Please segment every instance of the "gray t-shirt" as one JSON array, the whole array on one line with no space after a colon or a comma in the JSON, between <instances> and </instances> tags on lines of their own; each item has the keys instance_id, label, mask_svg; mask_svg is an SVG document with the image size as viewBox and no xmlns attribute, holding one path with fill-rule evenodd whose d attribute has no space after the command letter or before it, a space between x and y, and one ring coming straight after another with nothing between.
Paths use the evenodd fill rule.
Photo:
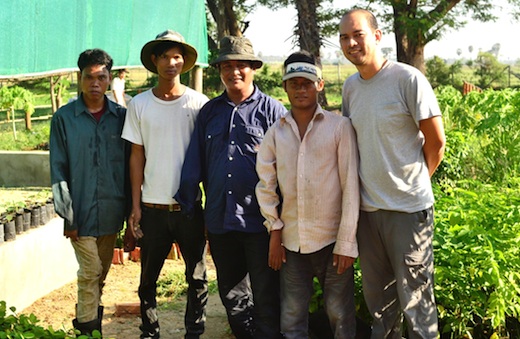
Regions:
<instances>
[{"instance_id":1,"label":"gray t-shirt","mask_svg":"<svg viewBox=\"0 0 520 339\"><path fill-rule=\"evenodd\" d=\"M424 75L415 68L402 63L387 61L383 68L369 80L363 80L358 72L345 81L343 88L342 114L350 118L357 135L360 158L361 202L361 210L366 211L386 210L412 213L431 207L434 201L429 174L423 151L424 137L419 128L419 121L441 115L434 92Z\"/></svg>"}]
</instances>

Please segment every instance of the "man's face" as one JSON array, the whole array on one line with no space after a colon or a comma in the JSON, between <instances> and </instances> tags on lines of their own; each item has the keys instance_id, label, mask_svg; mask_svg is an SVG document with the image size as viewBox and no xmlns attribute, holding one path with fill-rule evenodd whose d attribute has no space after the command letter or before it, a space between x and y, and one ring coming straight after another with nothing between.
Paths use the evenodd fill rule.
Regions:
<instances>
[{"instance_id":1,"label":"man's face","mask_svg":"<svg viewBox=\"0 0 520 339\"><path fill-rule=\"evenodd\" d=\"M256 70L252 68L250 61L236 61L224 61L219 64L220 76L223 83L228 91L240 91L249 89L252 84Z\"/></svg>"},{"instance_id":2,"label":"man's face","mask_svg":"<svg viewBox=\"0 0 520 339\"><path fill-rule=\"evenodd\" d=\"M181 74L184 63L184 59L181 48L177 46L174 46L158 56L152 54L151 58L157 69L158 76L166 79L171 80L177 76Z\"/></svg>"},{"instance_id":3,"label":"man's face","mask_svg":"<svg viewBox=\"0 0 520 339\"><path fill-rule=\"evenodd\" d=\"M340 43L342 51L345 56L350 62L356 66L360 66L372 63L374 61L377 47L381 39L382 35L380 30L373 30L369 23L365 13L361 12L355 12L343 17L339 25L340 37Z\"/></svg>"},{"instance_id":4,"label":"man's face","mask_svg":"<svg viewBox=\"0 0 520 339\"><path fill-rule=\"evenodd\" d=\"M283 85L286 92L292 108L301 109L315 109L317 102L317 93L323 89L323 81L315 82L303 77L297 77L286 80Z\"/></svg>"},{"instance_id":5,"label":"man's face","mask_svg":"<svg viewBox=\"0 0 520 339\"><path fill-rule=\"evenodd\" d=\"M108 70L105 65L94 65L85 67L83 70L81 76L80 86L85 100L90 101L97 101L103 99L104 95L107 90L111 80L111 76Z\"/></svg>"}]
</instances>

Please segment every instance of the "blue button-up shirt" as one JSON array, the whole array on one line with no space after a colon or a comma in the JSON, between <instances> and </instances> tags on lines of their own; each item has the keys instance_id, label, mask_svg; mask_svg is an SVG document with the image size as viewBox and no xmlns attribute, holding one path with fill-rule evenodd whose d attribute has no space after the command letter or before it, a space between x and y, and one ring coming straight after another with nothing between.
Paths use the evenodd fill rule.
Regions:
<instances>
[{"instance_id":1,"label":"blue button-up shirt","mask_svg":"<svg viewBox=\"0 0 520 339\"><path fill-rule=\"evenodd\" d=\"M255 169L257 152L267 129L286 112L285 107L278 101L264 94L256 86L253 94L239 105L235 105L228 97L226 92L208 102L200 111L183 166L180 188L175 197L187 214L192 212L198 193L198 185L202 181L206 195L205 210L205 220L208 232L220 234L232 231L255 233L266 231L255 194L255 188L258 181L258 177Z\"/></svg>"},{"instance_id":2,"label":"blue button-up shirt","mask_svg":"<svg viewBox=\"0 0 520 339\"><path fill-rule=\"evenodd\" d=\"M98 123L88 110L81 95L78 99L59 109L52 117L50 139L50 160L52 188L56 212L65 220L65 230L78 230L78 236L92 236L96 237L117 233L122 227L129 199L127 159L129 152L128 144L120 137L124 122L126 109L105 98L106 110Z\"/></svg>"}]
</instances>

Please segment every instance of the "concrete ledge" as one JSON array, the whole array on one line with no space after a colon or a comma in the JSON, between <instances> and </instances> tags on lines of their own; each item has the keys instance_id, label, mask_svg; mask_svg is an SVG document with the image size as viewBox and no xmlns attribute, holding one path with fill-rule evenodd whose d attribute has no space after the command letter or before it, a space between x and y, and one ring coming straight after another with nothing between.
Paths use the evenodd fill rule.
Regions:
<instances>
[{"instance_id":1,"label":"concrete ledge","mask_svg":"<svg viewBox=\"0 0 520 339\"><path fill-rule=\"evenodd\" d=\"M8 308L14 306L18 312L29 306L35 301L67 283L75 280L78 266L74 252L69 240L63 236L63 220L59 218L54 218L44 225L17 236L15 241L4 242L0 247L0 300L5 300Z\"/></svg>"},{"instance_id":2,"label":"concrete ledge","mask_svg":"<svg viewBox=\"0 0 520 339\"><path fill-rule=\"evenodd\" d=\"M25 151L21 152L15 151L0 151L0 162L1 166L0 175L0 186L9 187L51 187L50 174L49 151Z\"/></svg>"}]
</instances>

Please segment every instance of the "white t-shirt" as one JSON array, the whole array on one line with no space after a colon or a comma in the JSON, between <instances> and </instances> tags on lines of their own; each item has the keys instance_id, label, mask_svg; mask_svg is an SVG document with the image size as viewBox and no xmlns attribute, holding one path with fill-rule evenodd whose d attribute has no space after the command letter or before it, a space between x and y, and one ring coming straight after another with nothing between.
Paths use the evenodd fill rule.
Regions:
<instances>
[{"instance_id":1,"label":"white t-shirt","mask_svg":"<svg viewBox=\"0 0 520 339\"><path fill-rule=\"evenodd\" d=\"M118 77L114 77L112 81L111 86L112 91L120 92L124 92L125 88L125 80L124 78L122 79Z\"/></svg>"},{"instance_id":2,"label":"white t-shirt","mask_svg":"<svg viewBox=\"0 0 520 339\"><path fill-rule=\"evenodd\" d=\"M428 81L420 71L406 64L388 61L384 67L371 79L364 81L357 72L344 82L342 108L343 115L350 117L357 136L360 159L359 168L361 184L361 209L365 211L386 210L412 213L431 207L434 201L429 174L422 149L424 141L424 137L419 128L419 121L441 115L435 95Z\"/></svg>"},{"instance_id":3,"label":"white t-shirt","mask_svg":"<svg viewBox=\"0 0 520 339\"><path fill-rule=\"evenodd\" d=\"M178 99L171 101L165 101L155 97L151 89L134 97L129 104L125 122L122 134L122 138L127 140L131 143L144 146L145 158L144 180L142 191L142 201L146 203L165 204L177 203L173 198L179 187L181 172L186 150L189 144L191 136L199 110L208 100L206 96L187 87L185 93Z\"/></svg>"}]
</instances>

